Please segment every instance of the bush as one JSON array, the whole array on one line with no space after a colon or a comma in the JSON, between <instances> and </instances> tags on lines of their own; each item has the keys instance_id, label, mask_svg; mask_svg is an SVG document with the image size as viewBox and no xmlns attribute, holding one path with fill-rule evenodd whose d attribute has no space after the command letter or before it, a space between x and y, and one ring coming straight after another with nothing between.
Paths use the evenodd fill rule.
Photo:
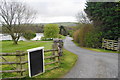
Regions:
<instances>
[{"instance_id":1,"label":"bush","mask_svg":"<svg viewBox=\"0 0 120 80\"><path fill-rule=\"evenodd\" d=\"M100 32L93 31L88 33L87 32L85 39L85 46L95 48L99 48L101 45L101 39L102 41L101 37L102 33Z\"/></svg>"},{"instance_id":2,"label":"bush","mask_svg":"<svg viewBox=\"0 0 120 80\"><path fill-rule=\"evenodd\" d=\"M81 47L82 46L85 47L85 40L86 34L93 30L93 28L92 24L82 24L78 30L74 32L74 36L73 37L75 42L79 43Z\"/></svg>"},{"instance_id":3,"label":"bush","mask_svg":"<svg viewBox=\"0 0 120 80\"><path fill-rule=\"evenodd\" d=\"M87 34L94 30L94 28L92 24L83 24L83 28L82 26L80 30L80 34L81 38L80 36L80 42L83 42L79 44L82 46L86 46L85 43L86 45L85 39Z\"/></svg>"},{"instance_id":4,"label":"bush","mask_svg":"<svg viewBox=\"0 0 120 80\"><path fill-rule=\"evenodd\" d=\"M97 48L101 46L101 39L102 33L97 31L97 29L96 31L92 24L84 24L82 25L81 25L79 29L74 32L73 38L75 42L79 43L80 46L85 47L92 47Z\"/></svg>"},{"instance_id":5,"label":"bush","mask_svg":"<svg viewBox=\"0 0 120 80\"><path fill-rule=\"evenodd\" d=\"M37 35L35 33L30 30L27 31L23 33L23 37L28 40L32 39Z\"/></svg>"},{"instance_id":6,"label":"bush","mask_svg":"<svg viewBox=\"0 0 120 80\"><path fill-rule=\"evenodd\" d=\"M79 37L80 33L79 35L80 31L81 30L78 30L74 32L73 37L74 41L78 43L79 43L79 41L80 35Z\"/></svg>"},{"instance_id":7,"label":"bush","mask_svg":"<svg viewBox=\"0 0 120 80\"><path fill-rule=\"evenodd\" d=\"M58 35L60 30L57 24L47 24L46 26L45 24L44 31L44 36L47 38L58 38Z\"/></svg>"}]
</instances>

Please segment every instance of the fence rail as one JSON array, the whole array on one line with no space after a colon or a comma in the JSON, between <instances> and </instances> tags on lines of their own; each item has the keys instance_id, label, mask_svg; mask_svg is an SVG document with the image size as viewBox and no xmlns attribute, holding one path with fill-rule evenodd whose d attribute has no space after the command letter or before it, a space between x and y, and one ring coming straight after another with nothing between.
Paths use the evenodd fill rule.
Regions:
<instances>
[{"instance_id":1,"label":"fence rail","mask_svg":"<svg viewBox=\"0 0 120 80\"><path fill-rule=\"evenodd\" d=\"M23 56L27 55L27 52L17 54L19 53L17 52L21 52L22 51L18 51L15 53L0 53L0 55L1 57L6 56L16 56L20 61L16 62L0 62L0 65L10 65L15 64L20 66L22 68L20 69L16 70L18 69L14 70L10 70L0 71L0 73L11 73L15 72L23 74L24 71L25 73L26 69L22 69L24 68L22 66L27 63L29 62L27 61L21 61L21 58ZM45 60L48 59L57 58L55 57L59 58L59 55L54 55L52 56L47 56L44 58ZM58 61L52 61L54 62L46 63L45 64L44 66L56 63L60 62ZM47 50L43 51L46 53L47 52L59 51L55 49L50 49L52 50ZM55 67L47 68L46 71L48 70L51 70L59 67L60 66L53 66ZM6 79L10 79L19 78L23 78L22 74L21 77L17 77L3 78ZM58 58L58 60L59 60L59 59Z\"/></svg>"},{"instance_id":2,"label":"fence rail","mask_svg":"<svg viewBox=\"0 0 120 80\"><path fill-rule=\"evenodd\" d=\"M0 71L0 73L8 73L19 72L25 72L27 70L25 69L20 70L22 69L18 70L12 70Z\"/></svg>"},{"instance_id":3,"label":"fence rail","mask_svg":"<svg viewBox=\"0 0 120 80\"><path fill-rule=\"evenodd\" d=\"M14 70L4 70L0 71L0 73L11 73L16 72L21 75L17 77L18 76L6 78L3 79L11 79L22 78L26 76L27 75L23 75L24 72L26 72L26 70L24 66L24 65L28 63L28 61L23 61L23 56L24 58L26 54L27 56L27 52L20 51L16 51L16 53L0 53L0 57L4 59L2 60L5 60L5 62L0 62L0 65L16 65L16 67L12 66L14 67ZM53 49L49 50L45 50L44 53L51 52L52 52L52 56L45 56L44 60L45 58L45 60L48 59L52 59L52 61L48 63L44 63L46 64L43 66L52 65L50 64L60 63L60 57L59 59L61 52L62 54L62 48L60 48L58 44L55 43L51 46L53 46ZM8 61L3 57L5 56L16 56L16 61L12 62ZM59 67L59 65L56 65L56 66L49 68L45 69L47 70L50 70L55 69Z\"/></svg>"},{"instance_id":4,"label":"fence rail","mask_svg":"<svg viewBox=\"0 0 120 80\"><path fill-rule=\"evenodd\" d=\"M0 56L22 56L27 55L27 52L24 52L19 54L13 53L0 53ZM46 50L43 52L48 52L55 51L59 51L56 49L52 49L50 50Z\"/></svg>"},{"instance_id":5,"label":"fence rail","mask_svg":"<svg viewBox=\"0 0 120 80\"><path fill-rule=\"evenodd\" d=\"M103 37L102 42L102 48L106 49L119 51L120 47L119 49L120 42L119 44L120 37L117 42L117 40L112 40L104 39Z\"/></svg>"},{"instance_id":6,"label":"fence rail","mask_svg":"<svg viewBox=\"0 0 120 80\"><path fill-rule=\"evenodd\" d=\"M21 62L0 62L0 65L4 65L11 64L24 64L28 63L28 61L25 61Z\"/></svg>"},{"instance_id":7,"label":"fence rail","mask_svg":"<svg viewBox=\"0 0 120 80\"><path fill-rule=\"evenodd\" d=\"M56 58L54 57L59 57L59 55L55 55L57 56L49 56L45 57L45 59Z\"/></svg>"}]
</instances>

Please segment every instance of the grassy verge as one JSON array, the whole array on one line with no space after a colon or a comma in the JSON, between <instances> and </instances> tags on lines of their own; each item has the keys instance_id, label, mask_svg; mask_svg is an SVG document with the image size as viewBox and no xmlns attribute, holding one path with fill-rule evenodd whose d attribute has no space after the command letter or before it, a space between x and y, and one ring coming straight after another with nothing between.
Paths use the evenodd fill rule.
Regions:
<instances>
[{"instance_id":1,"label":"grassy verge","mask_svg":"<svg viewBox=\"0 0 120 80\"><path fill-rule=\"evenodd\" d=\"M80 47L82 48L94 51L99 52L112 53L119 53L116 51L114 51L102 49L92 48L84 47ZM79 46L79 44L73 41L76 45L77 46Z\"/></svg>"},{"instance_id":2,"label":"grassy verge","mask_svg":"<svg viewBox=\"0 0 120 80\"><path fill-rule=\"evenodd\" d=\"M94 51L99 52L112 53L119 53L117 51L113 51L109 50L101 49L90 48L82 47L82 48Z\"/></svg>"},{"instance_id":3,"label":"grassy verge","mask_svg":"<svg viewBox=\"0 0 120 80\"><path fill-rule=\"evenodd\" d=\"M58 78L65 75L74 65L77 60L77 55L74 54L64 49L64 52L62 57L60 58L61 62L60 67L53 70L48 71L41 75L39 75L33 78ZM28 49L37 47L44 46L46 50L47 49L51 49L52 42L47 42L35 41L31 41L27 42L21 41L20 40L19 45L13 45L11 41L2 41L4 42L0 42L0 44L4 45L2 47L2 52L4 52L11 53L17 51L15 50L19 50L26 51ZM2 68L3 70L7 70L11 69L11 70L14 68L12 67L17 65L10 65L11 66L7 65L3 65ZM2 76L3 78L8 77L18 76L17 75L16 73L10 73L8 74L3 74ZM6 61L12 62L10 61L14 62L16 58L12 56L3 57L8 60ZM50 52L49 53L45 53L45 56L49 56L53 53ZM49 66L46 67L52 67L56 65L57 64L53 64ZM45 62L49 62L52 60L45 60ZM28 75L28 73L28 71L24 74ZM24 79L29 79L29 78L28 76ZM25 65L26 68L29 68L27 67L29 66ZM27 57L26 55L26 59L27 61ZM1 61L3 61L2 59Z\"/></svg>"},{"instance_id":4,"label":"grassy verge","mask_svg":"<svg viewBox=\"0 0 120 80\"><path fill-rule=\"evenodd\" d=\"M77 55L74 54L64 49L64 52L62 57L60 58L61 62L60 67L50 71L48 71L41 75L34 77L37 78L59 78L65 75L74 65L77 60Z\"/></svg>"}]
</instances>

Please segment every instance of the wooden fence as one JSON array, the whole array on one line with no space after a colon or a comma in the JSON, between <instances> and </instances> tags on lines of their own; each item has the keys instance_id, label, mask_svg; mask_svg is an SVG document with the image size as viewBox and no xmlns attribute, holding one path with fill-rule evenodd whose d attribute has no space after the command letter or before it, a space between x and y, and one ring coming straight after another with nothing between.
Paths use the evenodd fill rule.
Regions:
<instances>
[{"instance_id":1,"label":"wooden fence","mask_svg":"<svg viewBox=\"0 0 120 80\"><path fill-rule=\"evenodd\" d=\"M29 63L27 62L29 61L25 61L24 57L25 59L25 55L27 55L27 52L20 51L16 51L16 53L0 53L0 57L6 62L0 62L0 65L9 65L13 67L15 69L13 70L4 70L0 71L0 74L3 73L1 74L6 73L14 73L15 72L19 74L19 75L18 77L14 76L16 77L3 78L6 79L13 79L22 78L27 76L28 75L24 74L27 70L26 68L25 70L25 64ZM52 62L46 63L43 65L46 66L52 64L58 63L56 66L49 68L44 69L47 71L48 70L54 69L59 67L60 60L59 56L60 58L60 54L62 54L62 48L60 48L58 44L55 42L54 41L53 48L54 49L49 50L45 50L44 53L51 52L52 52L52 56L45 56L44 60L45 58L45 60L48 59L52 59ZM16 58L17 59L13 62L11 62L7 61L4 57L6 56L15 56ZM11 65L14 65L12 64L16 65L16 67Z\"/></svg>"},{"instance_id":2,"label":"wooden fence","mask_svg":"<svg viewBox=\"0 0 120 80\"><path fill-rule=\"evenodd\" d=\"M24 77L27 75L22 74L26 72L26 70L24 66L27 62L28 64L28 61L24 61L26 53L27 52L20 51L16 51L16 53L0 53L0 57L6 62L1 61L3 62L0 62L0 64L1 66L6 65L8 65L12 67L14 69L10 70L4 70L0 71L0 73L4 74L5 73L14 73L15 72L19 74L19 77L14 77L4 78L6 79L19 78ZM9 56L12 58L14 56L17 58L12 62L7 60L8 55Z\"/></svg>"},{"instance_id":3,"label":"wooden fence","mask_svg":"<svg viewBox=\"0 0 120 80\"><path fill-rule=\"evenodd\" d=\"M120 51L120 37L117 42L117 40L112 40L104 39L103 37L102 42L102 48L112 50Z\"/></svg>"}]
</instances>

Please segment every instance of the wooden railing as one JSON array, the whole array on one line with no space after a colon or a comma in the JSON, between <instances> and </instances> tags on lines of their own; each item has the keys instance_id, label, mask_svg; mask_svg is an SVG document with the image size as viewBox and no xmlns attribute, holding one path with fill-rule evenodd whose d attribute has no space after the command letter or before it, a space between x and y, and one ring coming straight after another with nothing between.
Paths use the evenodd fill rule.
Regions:
<instances>
[{"instance_id":1,"label":"wooden railing","mask_svg":"<svg viewBox=\"0 0 120 80\"><path fill-rule=\"evenodd\" d=\"M8 65L12 67L14 69L12 70L4 70L0 71L0 73L4 74L5 73L14 73L15 72L19 74L19 76L18 77L14 76L16 77L3 78L5 79L9 79L18 78L22 78L26 76L26 75L22 73L25 73L27 69L25 69L25 64L29 62L28 61L24 61L26 53L27 52L20 51L16 51L16 53L0 53L0 57L6 62L0 62L0 65L3 66L4 65ZM8 56L11 56L11 59L13 55L14 56L16 57L14 61L10 61L6 59Z\"/></svg>"},{"instance_id":2,"label":"wooden railing","mask_svg":"<svg viewBox=\"0 0 120 80\"><path fill-rule=\"evenodd\" d=\"M27 52L20 51L16 51L16 53L0 53L0 58L1 58L6 62L0 62L1 67L3 65L9 65L13 67L15 69L13 70L4 70L0 71L0 75L2 72L2 74L7 73L11 73L15 72L19 74L20 74L17 78L16 76L14 77L8 77L3 79L13 79L22 78L27 76L28 75L24 74L27 70L26 68L25 70L25 64L29 63L27 62L29 61L25 61L25 55L27 55ZM58 63L57 65L49 68L45 68L46 72L48 70L54 69L59 67L60 60L59 56L60 58L60 54L62 54L61 50L62 52L62 48L60 48L58 44L53 44L53 49L49 50L45 50L44 53L51 52L52 52L51 56L45 56L44 60L45 58L45 60L50 59L52 60L52 62L46 63L43 65L45 66ZM5 59L6 58L3 58L7 56L12 56L10 57L15 56L16 57L15 61L12 61L12 62ZM16 68L15 66L16 64Z\"/></svg>"},{"instance_id":3,"label":"wooden railing","mask_svg":"<svg viewBox=\"0 0 120 80\"><path fill-rule=\"evenodd\" d=\"M102 48L106 49L119 51L120 49L120 37L117 42L117 40L112 40L104 39L103 37L102 42Z\"/></svg>"},{"instance_id":4,"label":"wooden railing","mask_svg":"<svg viewBox=\"0 0 120 80\"><path fill-rule=\"evenodd\" d=\"M7 79L18 78L22 78L26 76L25 74L23 77L23 73L26 72L26 69L23 68L25 68L24 65L29 62L27 61L23 61L22 58L23 60L22 56L23 58L26 54L27 56L27 52L19 53L22 51L18 51L15 53L0 53L1 58L4 58L5 60L4 56L16 56L16 61L12 62L7 61L9 62L0 62L0 65L11 65L15 64L17 66L13 68L15 69L13 70L7 70L3 71L5 70L0 71L0 73L3 73L1 74L6 73L11 73L16 72L21 75L18 77L14 77L4 78ZM45 58L45 60L48 59L54 59L54 61L47 63L46 62L44 66L50 65L51 64L60 63L60 59L58 54L58 50L52 50L54 49L50 50L46 50L44 51L45 53L50 52L56 51L57 53L55 55L49 56L45 56L44 60ZM54 69L59 67L59 65L49 68L44 69L47 71L48 70ZM19 70L18 68L19 66Z\"/></svg>"}]
</instances>

